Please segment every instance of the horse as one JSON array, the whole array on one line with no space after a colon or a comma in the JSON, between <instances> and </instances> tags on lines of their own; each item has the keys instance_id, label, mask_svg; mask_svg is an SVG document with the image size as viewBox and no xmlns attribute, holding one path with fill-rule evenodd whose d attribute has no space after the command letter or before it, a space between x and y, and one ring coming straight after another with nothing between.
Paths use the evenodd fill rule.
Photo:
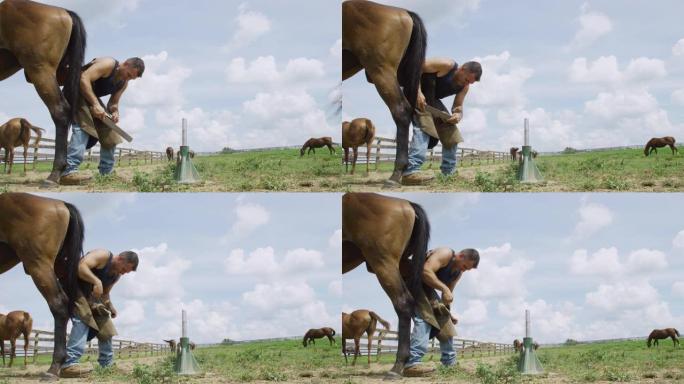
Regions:
<instances>
[{"instance_id":1,"label":"horse","mask_svg":"<svg viewBox=\"0 0 684 384\"><path fill-rule=\"evenodd\" d=\"M396 134L397 142L394 169L390 179L386 181L386 186L391 187L399 186L401 175L408 162L409 127L415 110L423 63L426 57L427 33L420 17L413 12L400 8L388 6L369 1L349 0L342 3L342 77L343 81L364 69L369 82L374 84L379 94L390 111L397 128Z\"/></svg>"},{"instance_id":2,"label":"horse","mask_svg":"<svg viewBox=\"0 0 684 384\"><path fill-rule=\"evenodd\" d=\"M657 148L668 146L670 147L673 155L678 151L675 145L676 141L674 137L670 136L666 136L661 138L651 138L647 143L644 149L644 155L649 156L654 150L657 155Z\"/></svg>"},{"instance_id":3,"label":"horse","mask_svg":"<svg viewBox=\"0 0 684 384\"><path fill-rule=\"evenodd\" d=\"M308 343L313 343L315 346L315 339L319 338L328 337L331 346L335 341L333 336L337 333L332 328L328 327L323 328L315 329L309 329L306 333L303 338L303 346L307 347Z\"/></svg>"},{"instance_id":4,"label":"horse","mask_svg":"<svg viewBox=\"0 0 684 384\"><path fill-rule=\"evenodd\" d=\"M165 153L166 151L167 160L171 162L172 161L174 160L174 149L170 146L166 148Z\"/></svg>"},{"instance_id":5,"label":"horse","mask_svg":"<svg viewBox=\"0 0 684 384\"><path fill-rule=\"evenodd\" d=\"M29 338L32 330L33 320L28 312L22 311L13 311L5 315L0 314L0 354L2 354L3 366L5 365L5 358L4 341L9 339L11 347L9 367L12 367L13 361L16 355L16 340L20 335L24 335L24 367L27 367L27 358L29 342Z\"/></svg>"},{"instance_id":6,"label":"horse","mask_svg":"<svg viewBox=\"0 0 684 384\"><path fill-rule=\"evenodd\" d=\"M169 346L170 350L172 353L175 352L176 348L176 341L173 339L168 340L164 339L163 341L167 343Z\"/></svg>"},{"instance_id":7,"label":"horse","mask_svg":"<svg viewBox=\"0 0 684 384\"><path fill-rule=\"evenodd\" d=\"M516 352L521 352L523 348L523 344L519 339L515 339L513 343L515 353Z\"/></svg>"},{"instance_id":8,"label":"horse","mask_svg":"<svg viewBox=\"0 0 684 384\"><path fill-rule=\"evenodd\" d=\"M193 159L195 156L195 152L193 150L189 150L188 154L191 159Z\"/></svg>"},{"instance_id":9,"label":"horse","mask_svg":"<svg viewBox=\"0 0 684 384\"><path fill-rule=\"evenodd\" d=\"M6 171L9 160L9 169L8 174L11 174L12 167L14 160L14 147L23 146L24 170L26 174L26 167L31 131L35 132L37 136L34 145L36 149L42 136L44 129L32 126L26 119L20 118L14 118L0 126L0 149L4 148L5 152L4 162Z\"/></svg>"},{"instance_id":10,"label":"horse","mask_svg":"<svg viewBox=\"0 0 684 384\"><path fill-rule=\"evenodd\" d=\"M315 155L315 148L321 148L327 146L331 155L335 154L335 150L333 146L333 142L331 137L323 137L319 138L311 138L305 142L300 151L300 157L304 156L306 150L308 149L307 155L313 151Z\"/></svg>"},{"instance_id":11,"label":"horse","mask_svg":"<svg viewBox=\"0 0 684 384\"><path fill-rule=\"evenodd\" d=\"M369 163L371 148L375 135L375 127L369 118L358 118L351 121L351 123L346 121L342 123L342 145L345 155L344 161L345 161L346 170L348 173L349 155L349 148L353 148L353 156L351 173L353 176L358 156L358 146L365 144L367 148L366 159L366 173L369 174Z\"/></svg>"},{"instance_id":12,"label":"horse","mask_svg":"<svg viewBox=\"0 0 684 384\"><path fill-rule=\"evenodd\" d=\"M360 338L365 332L368 337L368 364L370 367L371 359L370 355L372 346L372 339L376 329L377 322L380 322L386 330L390 330L390 324L379 316L374 312L369 310L362 309L351 312L352 314L342 313L342 348L346 365L348 362L347 358L346 343L346 339L354 339L355 347L354 357L351 365L355 365L356 360L360 353Z\"/></svg>"},{"instance_id":13,"label":"horse","mask_svg":"<svg viewBox=\"0 0 684 384\"><path fill-rule=\"evenodd\" d=\"M676 347L679 343L678 337L680 335L677 329L673 328L667 328L663 329L654 329L649 335L647 341L647 345L650 349L652 340L654 342L654 346L658 346L658 339L665 339L669 337L673 340L673 346Z\"/></svg>"},{"instance_id":14,"label":"horse","mask_svg":"<svg viewBox=\"0 0 684 384\"><path fill-rule=\"evenodd\" d=\"M86 32L82 21L75 12L58 7L46 5L27 0L5 0L0 5L0 80L4 80L23 68L26 81L32 84L48 109L55 126L55 153L51 173L44 182L45 187L58 185L61 173L66 165L67 137L70 124L75 121L80 91L81 69L83 65L86 43ZM64 84L64 89L60 90L60 84Z\"/></svg>"},{"instance_id":15,"label":"horse","mask_svg":"<svg viewBox=\"0 0 684 384\"><path fill-rule=\"evenodd\" d=\"M72 314L78 291L78 265L83 252L84 227L80 212L71 204L58 200L35 196L24 193L5 193L0 195L0 262L0 275L22 262L25 273L31 276L35 285L47 302L54 319L54 341L52 362L47 372L47 378L57 379L61 365L66 357L66 333L67 321Z\"/></svg>"},{"instance_id":16,"label":"horse","mask_svg":"<svg viewBox=\"0 0 684 384\"><path fill-rule=\"evenodd\" d=\"M540 345L536 342L533 342L532 345L533 349L536 350L538 349Z\"/></svg>"},{"instance_id":17,"label":"horse","mask_svg":"<svg viewBox=\"0 0 684 384\"><path fill-rule=\"evenodd\" d=\"M347 273L365 262L368 271L375 274L380 284L390 299L399 319L398 332L398 346L395 364L387 375L388 379L399 378L409 355L410 329L411 319L416 305L414 297L422 291L422 276L430 233L430 226L427 215L420 205L406 200L369 193L348 193L342 196L342 235L343 239L342 274Z\"/></svg>"},{"instance_id":18,"label":"horse","mask_svg":"<svg viewBox=\"0 0 684 384\"><path fill-rule=\"evenodd\" d=\"M515 147L511 147L509 152L511 157L511 160L514 161L517 159L517 153L519 149L520 148Z\"/></svg>"}]
</instances>

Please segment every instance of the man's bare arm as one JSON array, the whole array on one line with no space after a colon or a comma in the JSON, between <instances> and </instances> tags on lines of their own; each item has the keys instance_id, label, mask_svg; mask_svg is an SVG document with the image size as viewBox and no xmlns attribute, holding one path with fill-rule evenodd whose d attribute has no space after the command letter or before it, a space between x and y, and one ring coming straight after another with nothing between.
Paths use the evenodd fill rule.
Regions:
<instances>
[{"instance_id":1,"label":"man's bare arm","mask_svg":"<svg viewBox=\"0 0 684 384\"><path fill-rule=\"evenodd\" d=\"M101 106L97 97L92 88L92 83L99 79L110 75L115 65L115 61L109 58L97 59L86 71L81 73L80 88L81 92L84 98L89 105L94 116L101 119L104 115L104 110Z\"/></svg>"},{"instance_id":2,"label":"man's bare arm","mask_svg":"<svg viewBox=\"0 0 684 384\"><path fill-rule=\"evenodd\" d=\"M442 292L442 298L446 304L450 304L453 299L450 288L438 279L436 272L440 269L448 265L451 255L451 250L447 248L436 248L426 261L423 270L423 282L427 285Z\"/></svg>"},{"instance_id":3,"label":"man's bare arm","mask_svg":"<svg viewBox=\"0 0 684 384\"><path fill-rule=\"evenodd\" d=\"M101 268L106 264L109 256L109 252L101 249L91 251L80 260L78 268L78 275L80 279L89 283L93 284L93 296L98 299L103 292L102 283L99 278L92 273L92 269Z\"/></svg>"},{"instance_id":4,"label":"man's bare arm","mask_svg":"<svg viewBox=\"0 0 684 384\"><path fill-rule=\"evenodd\" d=\"M129 84L126 82L123 87L112 95L109 100L107 106L108 111L112 116L112 120L117 124L119 120L119 108L118 106L121 96Z\"/></svg>"},{"instance_id":5,"label":"man's bare arm","mask_svg":"<svg viewBox=\"0 0 684 384\"><path fill-rule=\"evenodd\" d=\"M442 58L430 58L426 59L423 65L423 73L436 73L439 78L445 75L452 69L455 64L454 60L450 59Z\"/></svg>"}]
</instances>

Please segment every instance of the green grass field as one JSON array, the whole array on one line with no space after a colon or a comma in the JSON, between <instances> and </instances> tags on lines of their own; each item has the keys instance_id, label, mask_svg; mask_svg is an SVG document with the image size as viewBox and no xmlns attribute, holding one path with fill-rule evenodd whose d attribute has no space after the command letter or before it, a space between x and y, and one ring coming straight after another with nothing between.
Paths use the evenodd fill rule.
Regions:
<instances>
[{"instance_id":1,"label":"green grass field","mask_svg":"<svg viewBox=\"0 0 684 384\"><path fill-rule=\"evenodd\" d=\"M471 165L467 161L459 165L457 176L445 178L440 175L438 162L424 165L423 170L432 170L437 176L436 180L425 186L411 189L438 191L522 192L608 191L672 192L684 190L684 150L680 154L672 156L668 149L645 158L641 149L622 149L606 151L581 152L551 156L539 156L535 161L546 181L536 184L524 184L517 181L517 162L510 162L494 164ZM378 173L371 171L374 187L380 188L381 184L377 181L389 177L393 168L393 163L381 163ZM356 185L371 184L362 172L354 176L344 175L345 184ZM361 189L368 190L365 185Z\"/></svg>"}]
</instances>

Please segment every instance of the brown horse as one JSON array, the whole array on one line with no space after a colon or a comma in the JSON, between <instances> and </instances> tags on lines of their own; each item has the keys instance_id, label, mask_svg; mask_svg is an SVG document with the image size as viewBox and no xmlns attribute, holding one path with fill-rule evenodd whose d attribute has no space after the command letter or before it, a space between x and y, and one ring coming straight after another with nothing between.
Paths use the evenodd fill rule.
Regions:
<instances>
[{"instance_id":1,"label":"brown horse","mask_svg":"<svg viewBox=\"0 0 684 384\"><path fill-rule=\"evenodd\" d=\"M333 328L327 327L316 329L309 329L306 333L303 338L303 346L306 347L309 343L313 343L315 346L315 339L318 338L328 337L331 346L335 341L334 336L336 333Z\"/></svg>"},{"instance_id":2,"label":"brown horse","mask_svg":"<svg viewBox=\"0 0 684 384\"><path fill-rule=\"evenodd\" d=\"M515 353L516 352L521 352L523 348L523 344L519 339L515 339L513 343Z\"/></svg>"},{"instance_id":3,"label":"brown horse","mask_svg":"<svg viewBox=\"0 0 684 384\"><path fill-rule=\"evenodd\" d=\"M534 350L537 350L538 349L540 345L536 342L533 342L532 346Z\"/></svg>"},{"instance_id":4,"label":"brown horse","mask_svg":"<svg viewBox=\"0 0 684 384\"><path fill-rule=\"evenodd\" d=\"M44 184L52 186L59 182L61 172L66 165L67 137L70 123L75 120L80 92L81 69L83 65L86 43L86 33L80 17L72 11L27 0L5 0L0 5L0 80L4 80L23 68L26 80L33 84L38 94L48 109L56 128L55 152L52 170ZM64 83L64 89L60 90L59 85Z\"/></svg>"},{"instance_id":5,"label":"brown horse","mask_svg":"<svg viewBox=\"0 0 684 384\"><path fill-rule=\"evenodd\" d=\"M390 330L390 324L372 311L361 309L352 312L352 314L342 313L342 348L345 359L345 363L348 363L347 357L346 344L346 339L353 339L355 344L355 350L352 365L355 365L356 360L360 353L360 338L365 332L368 337L368 365L370 366L371 360L370 356L371 352L373 335L377 326L377 322L380 322L386 330Z\"/></svg>"},{"instance_id":6,"label":"brown horse","mask_svg":"<svg viewBox=\"0 0 684 384\"><path fill-rule=\"evenodd\" d=\"M164 339L163 341L167 343L168 344L170 349L172 353L176 351L176 341L173 339L168 340Z\"/></svg>"},{"instance_id":7,"label":"brown horse","mask_svg":"<svg viewBox=\"0 0 684 384\"><path fill-rule=\"evenodd\" d=\"M654 329L649 335L647 341L647 345L650 349L652 340L655 346L658 346L658 339L665 339L669 337L673 340L673 347L679 345L678 337L680 335L677 329L673 328L667 328L663 329Z\"/></svg>"},{"instance_id":8,"label":"brown horse","mask_svg":"<svg viewBox=\"0 0 684 384\"><path fill-rule=\"evenodd\" d=\"M327 146L331 155L335 154L335 150L333 146L333 142L331 137L322 137L318 138L311 138L305 142L300 151L300 157L304 156L306 150L308 149L307 155L313 151L315 155L315 148L321 148Z\"/></svg>"},{"instance_id":9,"label":"brown horse","mask_svg":"<svg viewBox=\"0 0 684 384\"><path fill-rule=\"evenodd\" d=\"M349 0L342 3L342 79L346 80L364 68L368 80L374 84L379 94L389 109L397 128L397 147L393 174L387 182L387 186L398 186L402 172L408 163L409 128L416 104L422 69L426 54L427 33L420 17L415 13L399 8L379 4L369 1Z\"/></svg>"},{"instance_id":10,"label":"brown horse","mask_svg":"<svg viewBox=\"0 0 684 384\"><path fill-rule=\"evenodd\" d=\"M173 161L174 159L174 149L170 146L166 148L165 153L166 151L167 160L169 161Z\"/></svg>"},{"instance_id":11,"label":"brown horse","mask_svg":"<svg viewBox=\"0 0 684 384\"><path fill-rule=\"evenodd\" d=\"M345 155L344 162L345 160L346 171L348 171L349 157L349 148L353 148L353 157L351 174L354 174L356 164L358 156L358 147L365 144L367 148L366 159L366 173L369 174L369 163L371 148L375 135L375 128L370 119L364 118L358 118L351 121L351 123L346 121L342 123L342 145Z\"/></svg>"},{"instance_id":12,"label":"brown horse","mask_svg":"<svg viewBox=\"0 0 684 384\"><path fill-rule=\"evenodd\" d=\"M16 355L16 340L20 335L24 335L24 367L27 367L27 358L29 342L29 338L32 330L33 321L29 313L24 311L13 311L5 315L0 314L0 354L2 354L3 366L5 365L5 358L4 341L9 339L11 347L9 367L12 367L13 361Z\"/></svg>"},{"instance_id":13,"label":"brown horse","mask_svg":"<svg viewBox=\"0 0 684 384\"><path fill-rule=\"evenodd\" d=\"M14 147L23 146L24 168L24 174L26 171L26 167L31 131L35 132L37 136L34 145L36 149L42 136L42 128L35 127L29 123L26 119L20 118L14 118L0 126L0 149L4 148L5 152L5 156L4 161L6 170L8 161L9 161L9 169L8 173L11 174L12 167L14 160Z\"/></svg>"},{"instance_id":14,"label":"brown horse","mask_svg":"<svg viewBox=\"0 0 684 384\"><path fill-rule=\"evenodd\" d=\"M668 136L660 138L651 138L647 143L644 149L645 156L649 156L654 150L657 155L657 148L668 146L670 147L673 155L678 151L675 145L676 141L674 137Z\"/></svg>"},{"instance_id":15,"label":"brown horse","mask_svg":"<svg viewBox=\"0 0 684 384\"><path fill-rule=\"evenodd\" d=\"M25 273L31 276L36 286L47 302L54 319L54 342L52 363L47 373L52 378L57 378L61 366L66 356L66 332L67 320L72 313L78 289L78 268L79 260L82 255L84 228L81 216L76 207L63 201L40 197L22 193L6 193L0 195L0 275L22 262Z\"/></svg>"},{"instance_id":16,"label":"brown horse","mask_svg":"<svg viewBox=\"0 0 684 384\"><path fill-rule=\"evenodd\" d=\"M517 159L518 153L517 153L519 149L518 147L511 147L509 153L510 151L511 160L514 161Z\"/></svg>"},{"instance_id":17,"label":"brown horse","mask_svg":"<svg viewBox=\"0 0 684 384\"><path fill-rule=\"evenodd\" d=\"M368 193L346 193L342 199L342 222L343 240L342 273L348 272L365 262L368 271L375 274L380 284L392 302L399 319L398 332L398 349L395 363L386 378L399 378L409 355L410 331L411 317L414 313L415 303L414 297L422 290L422 274L429 240L430 226L426 213L421 206L406 200Z\"/></svg>"}]
</instances>

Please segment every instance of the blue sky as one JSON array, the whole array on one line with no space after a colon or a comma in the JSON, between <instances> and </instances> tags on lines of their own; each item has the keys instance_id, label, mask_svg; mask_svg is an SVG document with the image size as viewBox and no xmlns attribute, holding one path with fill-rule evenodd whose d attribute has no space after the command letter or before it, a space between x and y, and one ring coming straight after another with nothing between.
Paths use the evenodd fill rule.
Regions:
<instances>
[{"instance_id":1,"label":"blue sky","mask_svg":"<svg viewBox=\"0 0 684 384\"><path fill-rule=\"evenodd\" d=\"M583 148L643 144L652 136L684 136L684 33L678 16L684 11L684 4L674 0L651 3L636 1L565 1L561 2L472 0L446 1L389 0L385 2L413 10L422 16L428 32L428 57L449 57L460 63L477 59L484 65L482 81L472 86L464 104L464 119L459 126L466 141L461 146L480 149L503 150L522 144L523 118L530 118L532 146L543 151L558 151L568 146ZM389 113L374 89L361 73L343 83L344 106L343 119L367 117L376 122L379 136L394 137L395 129ZM453 98L444 103L450 107Z\"/></svg>"},{"instance_id":2,"label":"blue sky","mask_svg":"<svg viewBox=\"0 0 684 384\"><path fill-rule=\"evenodd\" d=\"M146 60L146 71L142 79L131 82L121 101L121 126L134 136L133 148L164 150L167 145L180 145L180 122L182 117L188 117L190 145L200 151L218 151L224 147L243 148L301 144L312 136L339 136L339 116L332 116L329 98L340 79L340 20L338 2L330 0L321 1L291 0L286 2L240 1L83 0L45 0L49 3L75 10L84 20L88 34L86 61L98 56L112 56L120 60L138 55ZM21 72L2 82L0 89L0 120L21 116L48 130L48 137L54 137L54 128L46 108Z\"/></svg>"},{"instance_id":3,"label":"blue sky","mask_svg":"<svg viewBox=\"0 0 684 384\"><path fill-rule=\"evenodd\" d=\"M563 342L569 338L581 340L645 336L654 328L681 327L684 320L684 279L684 226L679 219L684 212L681 194L443 194L415 193L398 196L424 205L433 229L429 248L445 246L458 250L471 247L480 250L481 261L478 269L465 273L455 289L453 313L459 318L458 337L487 341L509 342L524 335L524 309L531 309L534 338L542 342ZM396 329L397 319L390 302L374 276L361 266L343 276L344 311L369 307L392 323L392 329Z\"/></svg>"},{"instance_id":4,"label":"blue sky","mask_svg":"<svg viewBox=\"0 0 684 384\"><path fill-rule=\"evenodd\" d=\"M116 253L130 249L138 251L141 260L138 271L125 275L112 291L112 300L120 313L115 323L121 338L150 341L180 336L180 310L188 310L190 338L198 342L220 342L224 337L239 340L302 335L310 328L329 326L338 328L341 308L341 265L340 194L86 194L63 193L48 196L74 203L82 212L86 228L85 249L104 248ZM52 330L52 319L46 303L22 268L17 266L0 277L0 291L14 293L0 300L0 313L18 309L29 311L33 315L35 329Z\"/></svg>"}]
</instances>

